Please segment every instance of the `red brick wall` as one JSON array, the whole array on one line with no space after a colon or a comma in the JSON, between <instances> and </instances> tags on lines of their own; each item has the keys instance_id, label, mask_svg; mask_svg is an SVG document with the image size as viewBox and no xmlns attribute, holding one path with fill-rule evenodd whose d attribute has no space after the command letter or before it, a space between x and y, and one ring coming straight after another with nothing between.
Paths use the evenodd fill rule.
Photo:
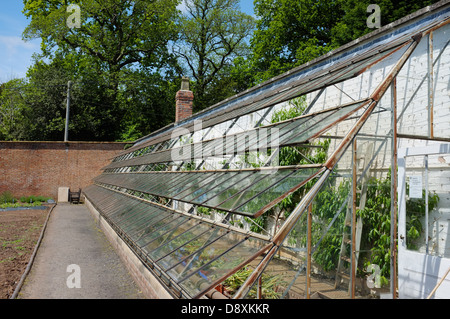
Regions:
<instances>
[{"instance_id":1,"label":"red brick wall","mask_svg":"<svg viewBox=\"0 0 450 319\"><path fill-rule=\"evenodd\" d=\"M92 179L100 174L102 168L109 164L112 158L124 148L125 143L92 142L0 142L0 192L9 191L16 197L34 195L41 195L51 197L57 201L58 187L69 187L75 189L86 187L90 184Z\"/></svg>"}]
</instances>

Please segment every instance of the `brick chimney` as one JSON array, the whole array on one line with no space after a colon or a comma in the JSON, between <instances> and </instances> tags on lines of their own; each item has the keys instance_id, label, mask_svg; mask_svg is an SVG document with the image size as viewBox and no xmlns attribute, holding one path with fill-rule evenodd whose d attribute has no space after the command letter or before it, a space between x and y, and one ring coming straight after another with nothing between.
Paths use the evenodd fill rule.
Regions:
<instances>
[{"instance_id":1,"label":"brick chimney","mask_svg":"<svg viewBox=\"0 0 450 319\"><path fill-rule=\"evenodd\" d=\"M182 77L181 88L176 94L176 110L175 121L178 122L183 120L191 116L192 116L192 104L194 96L192 91L189 90L189 77Z\"/></svg>"}]
</instances>

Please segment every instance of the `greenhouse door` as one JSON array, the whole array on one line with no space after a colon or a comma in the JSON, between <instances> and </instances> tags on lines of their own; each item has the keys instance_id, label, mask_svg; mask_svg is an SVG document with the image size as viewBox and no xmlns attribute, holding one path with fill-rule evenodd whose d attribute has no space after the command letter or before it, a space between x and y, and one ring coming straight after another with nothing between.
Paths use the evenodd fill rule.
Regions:
<instances>
[{"instance_id":1,"label":"greenhouse door","mask_svg":"<svg viewBox=\"0 0 450 319\"><path fill-rule=\"evenodd\" d=\"M398 286L399 298L450 298L450 204L450 143L428 145L424 147L404 148L398 150L398 207L399 211L398 234Z\"/></svg>"}]
</instances>

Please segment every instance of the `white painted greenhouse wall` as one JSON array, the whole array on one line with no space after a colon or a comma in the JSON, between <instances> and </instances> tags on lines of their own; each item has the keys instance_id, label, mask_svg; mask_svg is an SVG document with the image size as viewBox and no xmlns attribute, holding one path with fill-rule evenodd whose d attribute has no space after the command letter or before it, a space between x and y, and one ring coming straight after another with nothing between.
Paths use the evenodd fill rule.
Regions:
<instances>
[{"instance_id":1,"label":"white painted greenhouse wall","mask_svg":"<svg viewBox=\"0 0 450 319\"><path fill-rule=\"evenodd\" d=\"M406 248L406 195L405 182L409 174L408 167L407 158L416 154L437 154L441 155L450 154L450 144L441 143L423 147L400 148L398 154L399 179L398 192L399 214L398 235L399 239L398 244L398 284L399 298L407 299L418 298L422 299L427 298L436 286L445 275L450 266L450 259L448 254L444 256L433 254L428 254L423 251L413 251ZM446 212L442 212L440 217L438 211L430 215L429 220L431 221L436 217L442 220L441 225L444 231L438 239L446 239L445 247L449 248L448 228L449 230L449 212L447 208L440 208ZM447 276L440 284L440 285L431 297L437 299L446 299L450 298L450 276ZM448 180L450 170L447 167L446 174ZM447 179L446 189L449 190L449 184ZM430 246L433 242L432 238L430 238Z\"/></svg>"},{"instance_id":2,"label":"white painted greenhouse wall","mask_svg":"<svg viewBox=\"0 0 450 319\"><path fill-rule=\"evenodd\" d=\"M450 259L441 257L428 255L412 251L407 251L399 260L398 266L399 270L398 278L399 282L398 289L400 299L426 299L444 275L447 270L450 266ZM447 277L438 288L432 298L435 299L450 299L450 278Z\"/></svg>"}]
</instances>

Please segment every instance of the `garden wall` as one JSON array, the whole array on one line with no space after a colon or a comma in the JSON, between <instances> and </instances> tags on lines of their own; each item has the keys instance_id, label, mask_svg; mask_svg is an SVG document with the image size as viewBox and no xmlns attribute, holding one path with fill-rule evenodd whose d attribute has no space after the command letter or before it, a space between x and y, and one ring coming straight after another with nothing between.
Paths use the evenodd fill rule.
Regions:
<instances>
[{"instance_id":1,"label":"garden wall","mask_svg":"<svg viewBox=\"0 0 450 319\"><path fill-rule=\"evenodd\" d=\"M34 195L40 195L50 197L56 200L58 195L58 187L69 187L73 189L83 188L89 185L92 179L100 174L103 167L110 163L111 159L124 148L125 143L107 142L0 142L0 192L9 191L16 197Z\"/></svg>"}]
</instances>

